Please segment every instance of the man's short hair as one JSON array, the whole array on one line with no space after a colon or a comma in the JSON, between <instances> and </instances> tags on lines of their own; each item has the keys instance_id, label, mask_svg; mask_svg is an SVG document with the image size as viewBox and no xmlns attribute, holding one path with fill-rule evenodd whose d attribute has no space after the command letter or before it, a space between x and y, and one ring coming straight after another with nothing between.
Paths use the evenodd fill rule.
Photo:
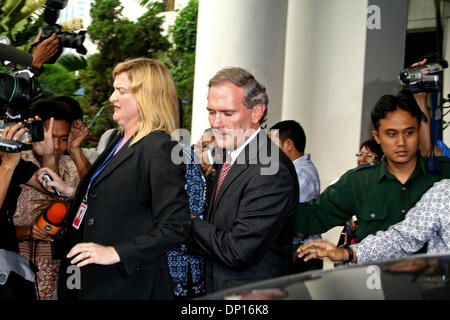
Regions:
<instances>
[{"instance_id":1,"label":"man's short hair","mask_svg":"<svg viewBox=\"0 0 450 320\"><path fill-rule=\"evenodd\" d=\"M36 104L33 110L34 115L38 116L44 121L48 120L53 117L55 121L56 120L63 120L68 122L70 127L72 123L72 118L68 111L67 107L59 102L55 101L47 100L49 101L42 101Z\"/></svg>"},{"instance_id":2,"label":"man's short hair","mask_svg":"<svg viewBox=\"0 0 450 320\"><path fill-rule=\"evenodd\" d=\"M380 120L386 118L387 114L400 109L409 112L413 117L417 119L419 127L424 115L411 93L409 91L403 90L397 96L391 95L383 95L377 102L371 112L371 117L372 123L375 129L378 130L380 124Z\"/></svg>"},{"instance_id":3,"label":"man's short hair","mask_svg":"<svg viewBox=\"0 0 450 320\"><path fill-rule=\"evenodd\" d=\"M292 140L298 152L304 153L306 142L306 137L303 129L301 125L297 122L293 120L288 120L279 122L270 128L271 130L275 129L279 130L279 138L281 142L283 142L288 139Z\"/></svg>"},{"instance_id":4,"label":"man's short hair","mask_svg":"<svg viewBox=\"0 0 450 320\"><path fill-rule=\"evenodd\" d=\"M63 104L68 108L68 112L71 117L72 117L72 121L80 119L83 120L83 112L81 107L78 101L68 96L59 96L53 99L53 101L55 101L59 102Z\"/></svg>"},{"instance_id":5,"label":"man's short hair","mask_svg":"<svg viewBox=\"0 0 450 320\"><path fill-rule=\"evenodd\" d=\"M260 120L260 124L264 123L266 120L268 105L269 102L265 87L256 80L254 76L247 71L241 68L235 67L228 67L230 68L225 68L217 72L210 80L208 86L210 88L225 82L230 82L239 87L244 89L244 104L248 109L252 109L255 105L261 104L265 105L265 110L263 115Z\"/></svg>"}]
</instances>

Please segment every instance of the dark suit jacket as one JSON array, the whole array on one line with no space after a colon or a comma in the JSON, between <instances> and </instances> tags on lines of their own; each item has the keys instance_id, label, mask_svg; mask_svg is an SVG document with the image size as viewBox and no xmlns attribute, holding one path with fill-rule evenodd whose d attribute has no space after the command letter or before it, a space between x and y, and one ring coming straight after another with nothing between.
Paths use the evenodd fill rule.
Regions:
<instances>
[{"instance_id":1,"label":"dark suit jacket","mask_svg":"<svg viewBox=\"0 0 450 320\"><path fill-rule=\"evenodd\" d=\"M175 165L171 159L171 154L176 142L170 140L170 136L162 132L152 132L132 146L126 144L93 182L88 195L88 208L79 230L72 227L72 223L93 174L101 165L121 136L114 138L80 183L76 192L69 214L65 242L65 254L78 242L93 242L108 246L114 246L121 259L120 263L108 266L92 264L81 268L81 290L67 290L66 279L72 275L66 273L68 261L63 260L60 276L59 289L61 298L73 297L75 291L78 299L168 299L173 297L166 252L178 246L187 238L191 224L185 187L184 169L183 165Z\"/></svg>"},{"instance_id":2,"label":"dark suit jacket","mask_svg":"<svg viewBox=\"0 0 450 320\"><path fill-rule=\"evenodd\" d=\"M216 201L214 203L214 196L217 183L217 177L211 195L211 199L205 221L194 217L190 240L206 254L206 281L207 293L287 274L291 263L291 247L294 219L298 202L298 180L292 162L269 138L263 129L253 141L248 144L232 166L219 191Z\"/></svg>"}]
</instances>

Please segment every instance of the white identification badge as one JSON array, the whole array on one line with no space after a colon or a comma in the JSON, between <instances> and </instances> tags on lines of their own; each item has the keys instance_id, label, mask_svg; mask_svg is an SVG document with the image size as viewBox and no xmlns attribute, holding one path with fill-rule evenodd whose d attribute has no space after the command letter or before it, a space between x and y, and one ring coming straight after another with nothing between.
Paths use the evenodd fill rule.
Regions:
<instances>
[{"instance_id":1,"label":"white identification badge","mask_svg":"<svg viewBox=\"0 0 450 320\"><path fill-rule=\"evenodd\" d=\"M72 225L74 228L79 229L79 227L84 217L85 213L87 209L87 205L83 203L81 203L75 218Z\"/></svg>"}]
</instances>

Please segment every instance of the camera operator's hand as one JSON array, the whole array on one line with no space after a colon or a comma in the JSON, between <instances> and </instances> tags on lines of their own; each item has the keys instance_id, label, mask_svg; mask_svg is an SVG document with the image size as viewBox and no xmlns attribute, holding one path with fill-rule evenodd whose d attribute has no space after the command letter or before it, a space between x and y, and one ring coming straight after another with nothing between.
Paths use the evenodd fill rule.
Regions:
<instances>
[{"instance_id":1,"label":"camera operator's hand","mask_svg":"<svg viewBox=\"0 0 450 320\"><path fill-rule=\"evenodd\" d=\"M421 92L414 94L414 97L419 106L422 110L427 116L428 119L426 120L429 120L429 114L428 115L426 114L424 109L426 109L428 113L429 113L428 110L426 102L427 96L427 92ZM422 66L420 65L425 65L427 61L427 59L426 58L421 61L413 64L412 63L411 67Z\"/></svg>"},{"instance_id":2,"label":"camera operator's hand","mask_svg":"<svg viewBox=\"0 0 450 320\"><path fill-rule=\"evenodd\" d=\"M430 111L427 104L427 100L428 92L418 92L413 95L419 107L424 114L426 119L421 122L419 135L420 143L420 147L421 155L428 158L431 154L432 145L431 134L431 116ZM442 151L437 144L434 148L434 155L438 156L442 155ZM426 58L421 61L412 64L412 68L413 67L424 65L428 62Z\"/></svg>"},{"instance_id":3,"label":"camera operator's hand","mask_svg":"<svg viewBox=\"0 0 450 320\"><path fill-rule=\"evenodd\" d=\"M33 52L33 57L32 66L37 68L41 68L43 64L52 59L53 56L58 52L59 46L59 40L55 32L51 37L43 41L34 47ZM42 30L41 29L33 43L38 42L42 34Z\"/></svg>"},{"instance_id":4,"label":"camera operator's hand","mask_svg":"<svg viewBox=\"0 0 450 320\"><path fill-rule=\"evenodd\" d=\"M18 140L22 134L23 134L28 130L25 128L20 129L22 123L18 123L13 126L9 126L5 128L2 134L1 138L11 140ZM12 153L0 152L0 156L2 160L2 167L10 169L14 169L18 164L20 160L20 152L16 153ZM31 142L30 141L30 137L21 142L27 143Z\"/></svg>"},{"instance_id":5,"label":"camera operator's hand","mask_svg":"<svg viewBox=\"0 0 450 320\"><path fill-rule=\"evenodd\" d=\"M75 192L75 188L65 183L58 175L48 168L44 167L44 168L39 169L37 173L39 181L46 190L52 193L54 193L53 187L57 189L61 194L63 196L69 198L73 198ZM44 177L45 174L48 174L54 181L47 181Z\"/></svg>"}]
</instances>

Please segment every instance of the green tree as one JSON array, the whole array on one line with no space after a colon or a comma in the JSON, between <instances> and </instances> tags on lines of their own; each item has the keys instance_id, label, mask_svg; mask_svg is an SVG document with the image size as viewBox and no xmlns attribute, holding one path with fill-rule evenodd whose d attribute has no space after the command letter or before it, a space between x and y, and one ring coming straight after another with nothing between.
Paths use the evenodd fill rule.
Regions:
<instances>
[{"instance_id":1,"label":"green tree","mask_svg":"<svg viewBox=\"0 0 450 320\"><path fill-rule=\"evenodd\" d=\"M161 34L163 18L157 15L161 12L161 4L157 3L147 6L148 10L135 23L123 17L122 13L123 7L119 0L96 0L92 3L90 13L93 21L88 28L88 33L92 41L97 45L98 53L90 56L87 60L87 69L80 76L82 86L85 90L86 97L84 109L94 111L96 115L100 111L110 109L108 100L112 90L112 70L116 64L127 59L139 57L158 58L170 48L170 42ZM101 132L115 125L111 117L111 112L107 112L106 127L97 131ZM94 124L91 131L97 130Z\"/></svg>"},{"instance_id":2,"label":"green tree","mask_svg":"<svg viewBox=\"0 0 450 320\"><path fill-rule=\"evenodd\" d=\"M48 97L62 95L72 95L78 88L78 81L74 73L68 70L61 64L55 63L56 64L46 65L45 70L39 77L39 82L42 88Z\"/></svg>"},{"instance_id":3,"label":"green tree","mask_svg":"<svg viewBox=\"0 0 450 320\"><path fill-rule=\"evenodd\" d=\"M41 16L43 12L43 6L47 0L0 0L0 5L1 9L0 14L0 35L6 34L12 41L15 47L27 50L29 49L29 45L37 34L39 29L43 23L43 19Z\"/></svg>"},{"instance_id":4,"label":"green tree","mask_svg":"<svg viewBox=\"0 0 450 320\"><path fill-rule=\"evenodd\" d=\"M182 103L183 111L183 115L182 128L191 129L192 113L193 92L195 69L195 56L197 29L198 5L198 0L192 0L180 11L174 25L169 29L173 37L174 47L170 52L169 56L172 65L171 70L176 86L178 95Z\"/></svg>"}]
</instances>

